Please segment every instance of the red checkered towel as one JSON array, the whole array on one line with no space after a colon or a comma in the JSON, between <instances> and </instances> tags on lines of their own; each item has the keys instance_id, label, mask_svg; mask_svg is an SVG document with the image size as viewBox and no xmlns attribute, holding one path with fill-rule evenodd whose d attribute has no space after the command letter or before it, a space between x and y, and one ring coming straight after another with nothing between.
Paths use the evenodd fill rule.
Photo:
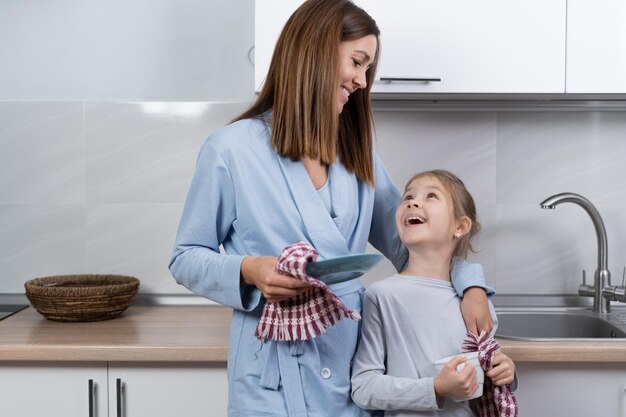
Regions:
<instances>
[{"instance_id":1,"label":"red checkered towel","mask_svg":"<svg viewBox=\"0 0 626 417\"><path fill-rule=\"evenodd\" d=\"M356 321L360 320L360 314L345 307L341 301L330 289L326 284L306 274L305 269L307 264L316 260L320 253L302 241L286 247L278 258L276 270L282 273L311 284L311 289L291 299L275 302L266 302L258 325L255 333L256 337L262 340L292 341L299 340L309 340L322 334L342 318L348 317Z\"/></svg>"},{"instance_id":2,"label":"red checkered towel","mask_svg":"<svg viewBox=\"0 0 626 417\"><path fill-rule=\"evenodd\" d=\"M478 406L479 413L479 417L518 417L518 407L516 399L510 385L496 386L487 376L484 380L483 395L475 400L471 400ZM469 331L462 347L464 352L478 351L478 358L481 365L485 372L492 369L494 357L501 349L500 344L483 330L478 337Z\"/></svg>"}]
</instances>

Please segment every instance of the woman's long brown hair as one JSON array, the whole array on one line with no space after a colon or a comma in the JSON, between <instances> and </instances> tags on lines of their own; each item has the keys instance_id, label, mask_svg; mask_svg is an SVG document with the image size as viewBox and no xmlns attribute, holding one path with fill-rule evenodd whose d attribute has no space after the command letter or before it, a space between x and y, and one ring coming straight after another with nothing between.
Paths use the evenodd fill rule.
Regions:
<instances>
[{"instance_id":1,"label":"woman's long brown hair","mask_svg":"<svg viewBox=\"0 0 626 417\"><path fill-rule=\"evenodd\" d=\"M250 108L232 121L257 117L272 109L271 142L278 154L294 161L306 156L312 159L320 159L322 163L330 164L336 161L338 153L345 168L367 184L374 185L372 114L370 100L370 93L379 54L379 30L374 20L364 11L348 0L307 0L292 14L282 31L274 51L267 76L258 97ZM353 92L338 118L336 111L336 96L338 88L338 51L340 42L359 39L368 35L374 35L377 39L377 49L375 58L366 74L367 87Z\"/></svg>"}]
</instances>

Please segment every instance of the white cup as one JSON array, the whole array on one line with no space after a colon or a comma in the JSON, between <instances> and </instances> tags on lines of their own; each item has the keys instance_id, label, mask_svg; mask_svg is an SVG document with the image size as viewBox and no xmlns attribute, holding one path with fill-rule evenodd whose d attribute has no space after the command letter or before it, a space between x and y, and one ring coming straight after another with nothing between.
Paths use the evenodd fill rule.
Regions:
<instances>
[{"instance_id":1,"label":"white cup","mask_svg":"<svg viewBox=\"0 0 626 417\"><path fill-rule=\"evenodd\" d=\"M476 374L478 385L479 385L476 391L468 398L460 398L451 396L451 399L458 402L480 397L483 393L484 375L484 371L480 365L477 351L473 352L469 352L461 353L444 358L435 361L435 367L438 373L440 372L444 365L457 356L464 355L467 359L465 363L461 363L456 367L458 372L462 371L466 363L473 365L476 369Z\"/></svg>"}]
</instances>

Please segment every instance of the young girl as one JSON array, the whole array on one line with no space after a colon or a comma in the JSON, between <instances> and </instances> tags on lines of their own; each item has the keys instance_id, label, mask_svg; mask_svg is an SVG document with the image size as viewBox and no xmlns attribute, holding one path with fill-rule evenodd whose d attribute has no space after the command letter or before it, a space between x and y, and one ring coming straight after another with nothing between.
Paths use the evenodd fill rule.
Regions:
<instances>
[{"instance_id":1,"label":"young girl","mask_svg":"<svg viewBox=\"0 0 626 417\"><path fill-rule=\"evenodd\" d=\"M437 374L434 364L435 360L460 353L467 331L460 311L460 300L450 281L452 257L465 257L471 248L471 241L479 231L474 201L461 180L447 171L435 170L414 175L407 184L395 217L399 237L409 251L409 262L405 271L371 285L365 293L363 309L362 337L353 362L352 397L355 403L366 410L386 410L385 415L404 416L430 415L469 416L475 415L467 402L444 401L444 397L468 398L478 388L475 368L469 364L457 373L457 366L466 361L461 355L454 358ZM486 375L497 386L513 383L515 365L505 354L497 353L493 362L494 366ZM495 313L490 303L491 312L495 320Z\"/></svg>"}]
</instances>

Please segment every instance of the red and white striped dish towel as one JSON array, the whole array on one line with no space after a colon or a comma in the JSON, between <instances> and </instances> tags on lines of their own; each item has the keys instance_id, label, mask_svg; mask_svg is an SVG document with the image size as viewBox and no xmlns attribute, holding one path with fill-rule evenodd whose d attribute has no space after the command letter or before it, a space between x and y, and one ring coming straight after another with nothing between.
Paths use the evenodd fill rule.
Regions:
<instances>
[{"instance_id":1,"label":"red and white striped dish towel","mask_svg":"<svg viewBox=\"0 0 626 417\"><path fill-rule=\"evenodd\" d=\"M510 385L496 386L487 376L484 380L483 395L475 400L469 400L477 402L479 413L479 417L518 417L518 407L516 399ZM497 352L501 350L500 344L483 330L478 337L469 331L462 347L464 352L478 351L478 359L485 372L493 368L493 361Z\"/></svg>"},{"instance_id":2,"label":"red and white striped dish towel","mask_svg":"<svg viewBox=\"0 0 626 417\"><path fill-rule=\"evenodd\" d=\"M284 248L277 261L276 270L282 273L311 284L311 289L293 298L276 302L266 302L254 336L262 340L292 341L312 339L322 334L330 327L343 318L347 317L357 321L361 318L359 313L348 309L326 284L305 273L307 263L313 262L318 258L319 254L316 250L304 242L300 241Z\"/></svg>"}]
</instances>

